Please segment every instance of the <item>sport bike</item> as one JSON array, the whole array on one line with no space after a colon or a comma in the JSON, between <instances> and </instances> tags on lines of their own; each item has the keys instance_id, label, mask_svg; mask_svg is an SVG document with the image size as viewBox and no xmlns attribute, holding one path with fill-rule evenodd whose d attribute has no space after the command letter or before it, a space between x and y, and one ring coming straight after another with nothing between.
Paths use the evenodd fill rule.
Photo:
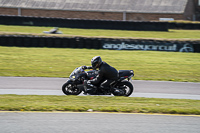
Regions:
<instances>
[{"instance_id":1,"label":"sport bike","mask_svg":"<svg viewBox=\"0 0 200 133\"><path fill-rule=\"evenodd\" d=\"M111 95L113 94L115 96L130 96L133 92L134 89L132 84L133 83L129 82L133 80L131 79L134 75L134 74L133 70L120 70L118 71L119 75L118 80L112 83L111 82L110 89L106 91L106 94L104 89L100 89L99 86L95 86L91 84L87 85L85 84L87 80L90 80L94 78L98 75L98 70L93 70L85 71L82 66L78 67L71 73L69 78L66 83L63 84L62 89L63 93L67 95L78 95L82 92L84 92L84 94L95 95ZM92 90L90 91L88 93L88 90ZM87 94L86 92L87 89ZM96 91L91 91L94 90Z\"/></svg>"}]
</instances>

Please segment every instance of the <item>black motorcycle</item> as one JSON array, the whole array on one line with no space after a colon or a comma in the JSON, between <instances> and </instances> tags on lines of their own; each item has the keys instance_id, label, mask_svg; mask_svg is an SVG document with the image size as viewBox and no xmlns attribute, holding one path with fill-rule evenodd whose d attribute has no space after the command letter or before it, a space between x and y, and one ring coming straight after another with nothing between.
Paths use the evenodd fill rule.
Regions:
<instances>
[{"instance_id":1,"label":"black motorcycle","mask_svg":"<svg viewBox=\"0 0 200 133\"><path fill-rule=\"evenodd\" d=\"M94 70L86 71L81 66L77 68L70 74L69 80L64 84L63 83L62 89L63 93L67 95L79 95L83 90L84 94L95 95L107 95L108 93L103 92L106 91L97 87L99 86L95 86L91 84L89 85L87 84L86 86L85 82L94 78L98 75L98 70ZM112 83L110 86L109 94L111 95L112 94L115 96L130 96L133 92L133 86L131 82L128 81L133 80L130 78L134 76L134 74L133 70L119 70L119 77L117 81ZM96 91L91 91L86 93L86 90L89 90L94 90Z\"/></svg>"}]
</instances>

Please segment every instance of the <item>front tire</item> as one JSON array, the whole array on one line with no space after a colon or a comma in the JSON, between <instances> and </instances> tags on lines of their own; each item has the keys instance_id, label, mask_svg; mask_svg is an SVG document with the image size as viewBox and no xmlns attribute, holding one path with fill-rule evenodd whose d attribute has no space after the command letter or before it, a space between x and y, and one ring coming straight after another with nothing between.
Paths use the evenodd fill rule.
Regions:
<instances>
[{"instance_id":1,"label":"front tire","mask_svg":"<svg viewBox=\"0 0 200 133\"><path fill-rule=\"evenodd\" d=\"M75 85L73 85L71 81L67 81L64 85L63 83L62 89L63 93L67 95L78 95L83 91Z\"/></svg>"},{"instance_id":2,"label":"front tire","mask_svg":"<svg viewBox=\"0 0 200 133\"><path fill-rule=\"evenodd\" d=\"M132 94L134 89L132 84L128 81L123 81L119 83L115 86L119 89L120 89L124 91L124 95L122 96L127 96L127 97L131 95ZM116 96L118 95L112 94Z\"/></svg>"}]
</instances>

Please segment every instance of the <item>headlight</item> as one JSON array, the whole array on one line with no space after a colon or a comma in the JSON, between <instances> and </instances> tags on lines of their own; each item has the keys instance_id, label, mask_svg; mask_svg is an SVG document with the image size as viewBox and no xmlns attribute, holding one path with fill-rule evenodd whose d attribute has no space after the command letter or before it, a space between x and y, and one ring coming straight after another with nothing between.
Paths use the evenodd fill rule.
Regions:
<instances>
[{"instance_id":1,"label":"headlight","mask_svg":"<svg viewBox=\"0 0 200 133\"><path fill-rule=\"evenodd\" d=\"M75 76L71 76L69 77L71 81L75 81Z\"/></svg>"}]
</instances>

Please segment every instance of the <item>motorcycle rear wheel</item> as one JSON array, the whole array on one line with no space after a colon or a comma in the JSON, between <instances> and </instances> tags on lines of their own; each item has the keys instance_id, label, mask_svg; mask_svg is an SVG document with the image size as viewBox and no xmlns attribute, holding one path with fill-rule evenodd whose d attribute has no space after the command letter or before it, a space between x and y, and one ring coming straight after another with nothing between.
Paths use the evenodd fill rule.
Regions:
<instances>
[{"instance_id":1,"label":"motorcycle rear wheel","mask_svg":"<svg viewBox=\"0 0 200 133\"><path fill-rule=\"evenodd\" d=\"M82 90L74 85L69 81L67 82L64 84L63 83L62 89L63 93L67 95L79 95L82 91Z\"/></svg>"},{"instance_id":2,"label":"motorcycle rear wheel","mask_svg":"<svg viewBox=\"0 0 200 133\"><path fill-rule=\"evenodd\" d=\"M127 96L127 97L131 95L132 94L134 89L132 84L128 81L123 81L119 83L118 83L116 87L119 89L121 89L125 90L125 94L122 96ZM118 95L112 94L116 96Z\"/></svg>"}]
</instances>

